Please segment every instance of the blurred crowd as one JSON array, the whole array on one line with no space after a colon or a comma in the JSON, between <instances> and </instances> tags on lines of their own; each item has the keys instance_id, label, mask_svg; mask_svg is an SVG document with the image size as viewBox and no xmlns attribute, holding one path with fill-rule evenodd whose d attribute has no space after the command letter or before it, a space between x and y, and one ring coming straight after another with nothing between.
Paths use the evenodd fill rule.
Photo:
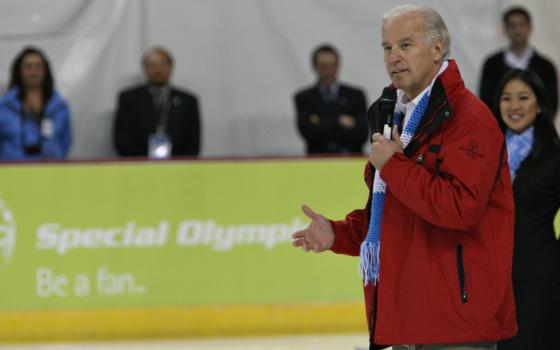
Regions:
<instances>
[{"instance_id":1,"label":"blurred crowd","mask_svg":"<svg viewBox=\"0 0 560 350\"><path fill-rule=\"evenodd\" d=\"M173 157L196 157L200 154L201 136L201 118L197 96L183 88L171 85L170 81L175 63L171 53L163 47L154 47L143 53L142 64L145 80L143 84L130 87L119 93L117 107L113 114L113 143L116 153L122 157L168 158ZM55 87L55 79L46 55L39 47L25 47L15 58L11 66L8 90L0 100L0 160L5 161L53 159L66 159L73 143L71 113L67 102ZM362 88L340 81L338 77L341 59L338 49L328 44L323 44L312 50L311 65L317 80L294 93L295 125L306 146L307 154L362 154L369 135L366 115L367 99ZM556 112L558 101L557 75L554 64L542 55L530 43L532 24L529 12L521 7L512 7L503 14L503 26L509 42L507 47L489 55L482 67L478 95L493 110L499 98L496 89L503 76L511 69L530 69L538 75L545 85L552 107L552 116Z\"/></svg>"}]
</instances>

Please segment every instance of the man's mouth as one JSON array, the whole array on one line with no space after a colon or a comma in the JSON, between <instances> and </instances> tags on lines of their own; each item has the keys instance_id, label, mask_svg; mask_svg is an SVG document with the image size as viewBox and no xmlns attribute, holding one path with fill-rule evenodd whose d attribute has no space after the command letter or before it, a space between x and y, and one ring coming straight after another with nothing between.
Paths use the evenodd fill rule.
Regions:
<instances>
[{"instance_id":1,"label":"man's mouth","mask_svg":"<svg viewBox=\"0 0 560 350\"><path fill-rule=\"evenodd\" d=\"M391 74L394 75L402 73L407 71L407 69L394 69L396 70L392 70Z\"/></svg>"}]
</instances>

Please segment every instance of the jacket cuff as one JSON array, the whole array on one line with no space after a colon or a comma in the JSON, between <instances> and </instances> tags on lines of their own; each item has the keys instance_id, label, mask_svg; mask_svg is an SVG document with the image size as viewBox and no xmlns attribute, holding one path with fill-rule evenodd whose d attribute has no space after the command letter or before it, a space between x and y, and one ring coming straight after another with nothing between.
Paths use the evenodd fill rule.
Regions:
<instances>
[{"instance_id":1,"label":"jacket cuff","mask_svg":"<svg viewBox=\"0 0 560 350\"><path fill-rule=\"evenodd\" d=\"M407 160L406 156L404 154L400 153L395 153L394 155L390 157L388 161L384 164L383 168L381 169L380 176L387 185L388 185L390 181L392 178L390 175L395 173L395 169L394 169L400 161Z\"/></svg>"},{"instance_id":2,"label":"jacket cuff","mask_svg":"<svg viewBox=\"0 0 560 350\"><path fill-rule=\"evenodd\" d=\"M330 221L335 235L335 239L333 244L330 250L337 254L341 254L355 256L359 255L359 251L360 247L350 240L349 241L344 221Z\"/></svg>"}]
</instances>

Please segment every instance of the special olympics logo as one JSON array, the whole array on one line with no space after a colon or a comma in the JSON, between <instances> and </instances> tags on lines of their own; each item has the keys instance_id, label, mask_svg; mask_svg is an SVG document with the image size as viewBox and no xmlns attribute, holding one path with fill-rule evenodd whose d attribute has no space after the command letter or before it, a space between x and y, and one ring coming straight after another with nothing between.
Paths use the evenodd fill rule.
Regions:
<instances>
[{"instance_id":1,"label":"special olympics logo","mask_svg":"<svg viewBox=\"0 0 560 350\"><path fill-rule=\"evenodd\" d=\"M0 198L0 266L5 265L10 262L13 255L15 249L16 237L16 228L14 219L13 215L11 211L7 206L5 202Z\"/></svg>"}]
</instances>

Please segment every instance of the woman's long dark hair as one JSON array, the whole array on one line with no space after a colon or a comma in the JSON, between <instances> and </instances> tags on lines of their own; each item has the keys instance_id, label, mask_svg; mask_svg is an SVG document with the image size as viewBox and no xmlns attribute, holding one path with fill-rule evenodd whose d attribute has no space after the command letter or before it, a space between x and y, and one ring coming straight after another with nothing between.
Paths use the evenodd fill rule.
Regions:
<instances>
[{"instance_id":1,"label":"woman's long dark hair","mask_svg":"<svg viewBox=\"0 0 560 350\"><path fill-rule=\"evenodd\" d=\"M540 111L536 116L534 123L534 139L533 148L529 156L526 161L532 169L540 165L544 165L551 162L545 162L553 152L557 152L560 145L560 139L553 122L554 115L553 115L549 97L545 88L544 84L537 74L530 70L514 69L505 74L498 87L498 93L494 102L494 113L500 124L504 132L507 128L501 117L500 106L501 96L506 84L513 80L519 80L527 84L535 95Z\"/></svg>"},{"instance_id":2,"label":"woman's long dark hair","mask_svg":"<svg viewBox=\"0 0 560 350\"><path fill-rule=\"evenodd\" d=\"M33 47L25 47L16 57L13 62L11 68L11 74L9 88L17 87L20 89L19 98L22 99L25 97L25 93L22 78L22 64L25 57L30 54L36 54L40 56L43 63L45 74L42 84L43 103L46 104L52 96L54 88L54 80L51 72L50 65L44 53L40 49Z\"/></svg>"}]
</instances>

